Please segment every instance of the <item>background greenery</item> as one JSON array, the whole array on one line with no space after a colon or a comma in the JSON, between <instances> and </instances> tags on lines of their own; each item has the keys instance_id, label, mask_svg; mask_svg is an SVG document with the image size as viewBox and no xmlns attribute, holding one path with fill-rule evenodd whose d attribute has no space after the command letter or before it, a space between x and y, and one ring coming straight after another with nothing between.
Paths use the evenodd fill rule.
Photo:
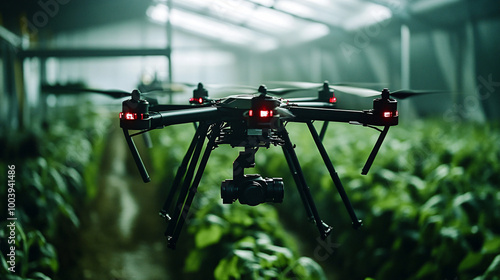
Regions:
<instances>
[{"instance_id":1,"label":"background greenery","mask_svg":"<svg viewBox=\"0 0 500 280\"><path fill-rule=\"evenodd\" d=\"M109 119L96 111L92 110L90 104L58 110L58 115L53 117L50 123L44 122L41 128L27 128L22 131L2 131L0 138L0 177L3 183L7 180L7 165L16 165L15 185L16 203L15 214L17 218L16 225L16 274L8 273L4 257L7 251L7 245L4 241L9 233L5 225L7 210L3 209L0 214L2 224L0 230L2 256L0 258L2 263L1 272L8 279L50 279L57 275L58 271L68 267L60 267L66 262L75 258L74 246L67 246L78 239L77 238L81 215L85 215L85 207L95 196L97 189L96 175L98 170L106 131L109 127ZM6 184L2 184L2 201L6 201Z\"/></svg>"},{"instance_id":2,"label":"background greenery","mask_svg":"<svg viewBox=\"0 0 500 280\"><path fill-rule=\"evenodd\" d=\"M284 176L286 191L284 203L276 206L279 219L300 248L300 252L320 264L328 275L336 279L362 279L369 277L380 279L494 279L499 269L500 253L500 198L497 193L500 185L500 136L498 124L450 123L440 120L426 120L403 124L392 129L369 175L363 176L359 173L379 133L366 128L342 125L331 125L325 140L325 145L358 214L364 220L364 227L358 233L351 228L348 216L314 145L303 124L290 124L289 128L307 179L324 220L334 226L334 232L325 243L319 240L314 226L307 221L288 168L279 148L258 151L256 172L266 176ZM230 205L232 213L228 217L217 195L210 192L218 189L221 180L231 177L231 164L238 153L222 147L214 151L200 189L210 202L201 203L196 217L204 221L204 227L194 222L189 226L195 240L202 239L200 235L211 232L215 245L195 242L192 256L203 250L208 255L221 255L220 242L240 231L237 222L228 227L226 222L233 217L244 220L245 214L239 212L240 206ZM158 141L166 146L154 155L158 162L172 153L170 145L180 142L174 138L189 139L182 134L190 129L171 129L160 134ZM231 266L234 271L244 271L242 263L252 263L253 259L229 252L223 260L239 257L240 263L234 262ZM268 205L247 209L251 213ZM262 231L274 233L261 226ZM230 244L238 239L229 238ZM259 224L255 218L252 225Z\"/></svg>"},{"instance_id":3,"label":"background greenery","mask_svg":"<svg viewBox=\"0 0 500 280\"><path fill-rule=\"evenodd\" d=\"M335 228L326 241L321 241L313 224L308 222L281 150L275 147L257 152L255 173L270 177L283 177L285 182L285 198L282 204L251 207L238 204L222 205L219 190L221 181L232 177L232 162L237 155L238 150L220 146L213 152L180 241L183 249L163 253L176 256L166 263L175 279L197 279L201 277L223 279L498 279L500 268L500 152L500 124L452 123L441 120L424 120L405 123L391 129L368 176L359 175L378 134L375 130L342 124L331 124L324 143L358 214L365 226L357 231L351 228L349 218L313 143L303 124L291 124L287 126L323 220ZM12 279L55 279L79 257L72 250L86 212L89 203L93 201L97 192L97 176L109 130L117 125L101 115L82 107L70 110L42 130L1 134L1 180L6 181L6 164L16 164L16 208L20 226L17 243L20 272L19 277L7 274L4 257L7 249L2 241L2 273ZM152 132L154 147L145 154L155 182L169 184L194 132L192 125L183 125ZM1 239L6 237L6 228L3 224L0 230ZM132 175L137 173L133 164L129 168ZM69 114L75 110L81 110L79 114ZM6 190L2 184L2 196Z\"/></svg>"}]
</instances>

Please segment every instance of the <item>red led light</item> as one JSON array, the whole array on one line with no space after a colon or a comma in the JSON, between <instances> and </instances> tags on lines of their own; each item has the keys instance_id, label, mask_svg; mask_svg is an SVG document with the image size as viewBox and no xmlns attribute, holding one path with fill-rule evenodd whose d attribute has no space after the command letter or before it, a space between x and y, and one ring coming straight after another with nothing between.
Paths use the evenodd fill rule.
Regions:
<instances>
[{"instance_id":1,"label":"red led light","mask_svg":"<svg viewBox=\"0 0 500 280\"><path fill-rule=\"evenodd\" d=\"M392 117L393 113L389 111L385 111L387 112L383 112L383 116L386 118Z\"/></svg>"},{"instance_id":2,"label":"red led light","mask_svg":"<svg viewBox=\"0 0 500 280\"><path fill-rule=\"evenodd\" d=\"M135 113L126 113L125 115L125 119L130 120L136 120L137 118L137 114Z\"/></svg>"},{"instance_id":3,"label":"red led light","mask_svg":"<svg viewBox=\"0 0 500 280\"><path fill-rule=\"evenodd\" d=\"M330 97L329 99L329 103L335 103L337 101L336 97L332 96L334 97Z\"/></svg>"},{"instance_id":4,"label":"red led light","mask_svg":"<svg viewBox=\"0 0 500 280\"><path fill-rule=\"evenodd\" d=\"M142 120L144 116L143 115L143 114L138 115L137 113L126 113L120 112L119 117L120 119L133 120L137 120L140 115L140 119Z\"/></svg>"},{"instance_id":5,"label":"red led light","mask_svg":"<svg viewBox=\"0 0 500 280\"><path fill-rule=\"evenodd\" d=\"M204 99L202 97L198 98L195 98L193 97L189 99L189 102L192 103L197 103L202 104L204 103Z\"/></svg>"},{"instance_id":6,"label":"red led light","mask_svg":"<svg viewBox=\"0 0 500 280\"><path fill-rule=\"evenodd\" d=\"M258 117L263 118L272 117L273 115L273 110L259 110ZM254 113L253 110L249 110L248 112L248 116L251 117L253 117Z\"/></svg>"}]
</instances>

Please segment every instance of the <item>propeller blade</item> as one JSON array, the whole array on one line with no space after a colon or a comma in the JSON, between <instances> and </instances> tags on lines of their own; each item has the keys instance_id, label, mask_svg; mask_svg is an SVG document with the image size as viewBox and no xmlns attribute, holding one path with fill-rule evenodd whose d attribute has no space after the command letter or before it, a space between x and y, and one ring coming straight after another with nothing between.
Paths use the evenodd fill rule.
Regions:
<instances>
[{"instance_id":1,"label":"propeller blade","mask_svg":"<svg viewBox=\"0 0 500 280\"><path fill-rule=\"evenodd\" d=\"M279 95L284 95L293 92L302 91L306 90L302 88L271 88L273 89L268 89L267 92L272 94Z\"/></svg>"},{"instance_id":2,"label":"propeller blade","mask_svg":"<svg viewBox=\"0 0 500 280\"><path fill-rule=\"evenodd\" d=\"M302 82L287 81L270 81L265 84L283 87L291 87L305 89L309 89L319 87L323 85L323 83Z\"/></svg>"},{"instance_id":3,"label":"propeller blade","mask_svg":"<svg viewBox=\"0 0 500 280\"><path fill-rule=\"evenodd\" d=\"M180 110L196 108L204 107L208 107L209 106L198 105L178 104L157 104L159 105L154 105L150 106L150 111L167 111Z\"/></svg>"},{"instance_id":4,"label":"propeller blade","mask_svg":"<svg viewBox=\"0 0 500 280\"><path fill-rule=\"evenodd\" d=\"M75 86L71 86L53 85L55 86L47 85L42 85L42 91L46 92L50 92L56 94L73 94L81 92L98 93L107 95L114 98L130 97L131 93L126 91L120 90L106 90L94 89L82 87Z\"/></svg>"},{"instance_id":5,"label":"propeller blade","mask_svg":"<svg viewBox=\"0 0 500 280\"><path fill-rule=\"evenodd\" d=\"M290 103L295 103L300 102L298 103L307 102L317 102L318 100L318 98L312 97L306 97L302 98L290 98L284 99Z\"/></svg>"},{"instance_id":6,"label":"propeller blade","mask_svg":"<svg viewBox=\"0 0 500 280\"><path fill-rule=\"evenodd\" d=\"M381 95L381 91L355 86L352 86L357 84L362 86L371 87L380 85L375 83L335 83L333 84L329 84L329 88L343 93L355 95L362 97L375 97ZM390 95L394 97L399 99L403 99L409 97L427 94L434 94L445 93L445 91L439 91L433 90L429 91L423 90L399 90L390 93ZM296 87L301 89L297 90L307 90L320 87L324 85L322 83L300 82L269 82L272 83L277 83L281 85L286 85ZM298 89L291 89L287 91L283 89L283 93L286 93L294 91Z\"/></svg>"},{"instance_id":7,"label":"propeller blade","mask_svg":"<svg viewBox=\"0 0 500 280\"><path fill-rule=\"evenodd\" d=\"M378 95L382 94L378 91L370 89L362 88L347 86L331 86L330 84L330 88L336 91L339 91L348 94L356 95L362 97L369 97Z\"/></svg>"},{"instance_id":8,"label":"propeller blade","mask_svg":"<svg viewBox=\"0 0 500 280\"><path fill-rule=\"evenodd\" d=\"M430 94L433 94L446 93L446 91L436 91L416 90L399 90L397 91L391 92L390 95L396 98L401 99L402 99L415 96Z\"/></svg>"},{"instance_id":9,"label":"propeller blade","mask_svg":"<svg viewBox=\"0 0 500 280\"><path fill-rule=\"evenodd\" d=\"M321 102L317 102L300 102L298 103L290 102L289 106L300 107L307 107L324 108L331 108L335 106L336 107L333 103Z\"/></svg>"},{"instance_id":10,"label":"propeller blade","mask_svg":"<svg viewBox=\"0 0 500 280\"><path fill-rule=\"evenodd\" d=\"M131 92L120 90L105 90L89 88L78 86L46 85L42 85L42 91L51 93L56 94L76 94L84 92L93 93L103 94L116 99L126 97L131 97ZM153 91L151 92L141 93L142 97L146 100L151 104L158 104L158 100L156 98L144 96L149 94L154 95L158 94L161 91Z\"/></svg>"},{"instance_id":11,"label":"propeller blade","mask_svg":"<svg viewBox=\"0 0 500 280\"><path fill-rule=\"evenodd\" d=\"M375 90L359 87L351 86L346 83L340 84L328 84L329 88L335 91L339 91L348 94L355 95L363 97L370 97L376 95L380 95L380 92ZM283 82L277 81L279 82L270 82L270 84L277 84L283 86L295 87L294 88L284 89L279 89L283 95L290 92L307 90L318 89L324 86L326 82L322 83L302 82ZM271 90L268 91L271 92Z\"/></svg>"}]
</instances>

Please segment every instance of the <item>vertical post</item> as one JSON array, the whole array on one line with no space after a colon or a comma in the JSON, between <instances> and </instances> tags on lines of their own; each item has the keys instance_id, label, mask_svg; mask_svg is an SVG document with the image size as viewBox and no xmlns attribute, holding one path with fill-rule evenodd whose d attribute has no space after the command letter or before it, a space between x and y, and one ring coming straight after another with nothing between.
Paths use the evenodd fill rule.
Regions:
<instances>
[{"instance_id":1,"label":"vertical post","mask_svg":"<svg viewBox=\"0 0 500 280\"><path fill-rule=\"evenodd\" d=\"M167 17L166 28L167 46L166 46L168 69L168 81L169 85L171 85L173 81L172 60L172 26L171 22L172 8L172 0L167 0ZM169 93L169 103L172 104L173 102L173 94L171 90Z\"/></svg>"},{"instance_id":2,"label":"vertical post","mask_svg":"<svg viewBox=\"0 0 500 280\"><path fill-rule=\"evenodd\" d=\"M410 72L411 61L410 50L410 41L411 41L409 25L403 24L400 29L401 41L401 89L411 89ZM403 102L401 111L407 112L404 114L410 117L415 115L416 111L412 109L409 102Z\"/></svg>"},{"instance_id":3,"label":"vertical post","mask_svg":"<svg viewBox=\"0 0 500 280\"><path fill-rule=\"evenodd\" d=\"M404 89L410 89L410 31L407 25L403 24L401 27L401 87Z\"/></svg>"}]
</instances>

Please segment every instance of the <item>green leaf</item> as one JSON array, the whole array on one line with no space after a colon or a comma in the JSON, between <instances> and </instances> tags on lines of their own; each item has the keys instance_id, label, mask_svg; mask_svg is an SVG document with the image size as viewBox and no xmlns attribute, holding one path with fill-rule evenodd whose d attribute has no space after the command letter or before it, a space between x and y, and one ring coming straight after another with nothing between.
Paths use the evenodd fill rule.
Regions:
<instances>
[{"instance_id":1,"label":"green leaf","mask_svg":"<svg viewBox=\"0 0 500 280\"><path fill-rule=\"evenodd\" d=\"M80 224L80 222L73 209L73 207L68 204L59 193L53 193L53 197L54 199L57 203L59 211L66 217L70 219L70 220L76 228L78 228Z\"/></svg>"},{"instance_id":2,"label":"green leaf","mask_svg":"<svg viewBox=\"0 0 500 280\"><path fill-rule=\"evenodd\" d=\"M203 248L216 243L220 240L223 234L223 230L221 226L217 224L211 224L207 227L202 228L196 233L195 240L197 249L198 248Z\"/></svg>"},{"instance_id":3,"label":"green leaf","mask_svg":"<svg viewBox=\"0 0 500 280\"><path fill-rule=\"evenodd\" d=\"M326 280L326 277L320 265L311 259L307 257L302 257L297 260L297 261L295 266L293 270L299 277L299 279L322 280Z\"/></svg>"},{"instance_id":4,"label":"green leaf","mask_svg":"<svg viewBox=\"0 0 500 280\"><path fill-rule=\"evenodd\" d=\"M487 280L490 279L499 279L500 271L500 255L497 255L492 262L486 271L483 279Z\"/></svg>"},{"instance_id":5,"label":"green leaf","mask_svg":"<svg viewBox=\"0 0 500 280\"><path fill-rule=\"evenodd\" d=\"M240 279L240 271L238 268L238 257L236 256L232 256L229 261L227 258L222 259L219 263L214 271L214 275L215 279L220 280L236 279Z\"/></svg>"},{"instance_id":6,"label":"green leaf","mask_svg":"<svg viewBox=\"0 0 500 280\"><path fill-rule=\"evenodd\" d=\"M459 272L463 272L476 267L482 262L483 258L485 255L478 252L469 252L466 257L462 260L458 267Z\"/></svg>"},{"instance_id":7,"label":"green leaf","mask_svg":"<svg viewBox=\"0 0 500 280\"><path fill-rule=\"evenodd\" d=\"M3 254L4 253L0 254L0 261L2 269L2 272L3 270L6 275L8 272L8 268L6 260L3 255Z\"/></svg>"},{"instance_id":8,"label":"green leaf","mask_svg":"<svg viewBox=\"0 0 500 280\"><path fill-rule=\"evenodd\" d=\"M203 260L201 252L197 250L192 250L187 257L185 261L184 271L187 272L194 272L198 271L202 261Z\"/></svg>"},{"instance_id":9,"label":"green leaf","mask_svg":"<svg viewBox=\"0 0 500 280\"><path fill-rule=\"evenodd\" d=\"M497 253L500 247L500 236L496 236L492 238L485 241L482 251L485 253Z\"/></svg>"},{"instance_id":10,"label":"green leaf","mask_svg":"<svg viewBox=\"0 0 500 280\"><path fill-rule=\"evenodd\" d=\"M258 252L256 255L260 260L260 265L265 268L272 267L278 259L278 257L276 256L267 254L262 252Z\"/></svg>"},{"instance_id":11,"label":"green leaf","mask_svg":"<svg viewBox=\"0 0 500 280\"><path fill-rule=\"evenodd\" d=\"M251 263L256 263L257 261L257 259L253 252L248 250L242 250L238 249L233 251L234 255L246 262Z\"/></svg>"},{"instance_id":12,"label":"green leaf","mask_svg":"<svg viewBox=\"0 0 500 280\"><path fill-rule=\"evenodd\" d=\"M436 275L439 270L439 269L438 265L434 262L432 261L428 261L430 262L425 263L425 265L421 267L417 273L416 278L417 279L422 279L427 278L433 275Z\"/></svg>"},{"instance_id":13,"label":"green leaf","mask_svg":"<svg viewBox=\"0 0 500 280\"><path fill-rule=\"evenodd\" d=\"M35 272L31 274L30 273L30 278L36 280L51 280L51 278L40 272Z\"/></svg>"}]
</instances>

